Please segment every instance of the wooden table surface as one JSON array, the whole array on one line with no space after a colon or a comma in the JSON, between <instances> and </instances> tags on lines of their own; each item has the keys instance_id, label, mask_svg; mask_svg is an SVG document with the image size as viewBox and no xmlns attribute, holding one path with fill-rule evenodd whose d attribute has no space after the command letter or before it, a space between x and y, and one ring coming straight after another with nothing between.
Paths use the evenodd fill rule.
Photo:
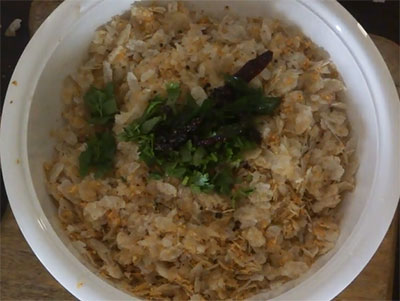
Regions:
<instances>
[{"instance_id":1,"label":"wooden table surface","mask_svg":"<svg viewBox=\"0 0 400 301\"><path fill-rule=\"evenodd\" d=\"M74 300L75 298L60 285L46 270L35 256L23 237L18 227L10 209L8 209L1 222L0 233L1 250L0 261L0 300ZM362 272L341 294L337 296L335 300L392 300L392 294L398 226L398 213L394 219L391 226L378 250L369 263ZM374 36L373 38L390 68L397 87L399 88L399 46L379 36Z\"/></svg>"}]
</instances>

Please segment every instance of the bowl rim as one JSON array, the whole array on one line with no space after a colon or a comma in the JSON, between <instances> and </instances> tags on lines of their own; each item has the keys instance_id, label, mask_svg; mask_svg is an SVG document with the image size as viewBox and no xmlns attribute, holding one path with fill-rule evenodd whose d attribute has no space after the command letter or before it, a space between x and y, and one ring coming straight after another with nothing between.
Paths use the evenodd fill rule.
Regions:
<instances>
[{"instance_id":1,"label":"bowl rim","mask_svg":"<svg viewBox=\"0 0 400 301\"><path fill-rule=\"evenodd\" d=\"M28 162L27 143L27 130L30 107L37 82L52 53L62 39L69 31L70 25L83 18L93 7L106 0L66 0L52 13L35 34L25 49L14 71L5 98L0 133L1 140L0 151L3 177L10 205L22 233L35 254L50 273L71 293L79 299L108 299L112 300L133 299L133 297L114 287L94 274L68 250L52 228L37 200L31 180ZM364 76L373 98L383 100L385 105L375 106L378 122L380 156L377 165L371 197L380 201L371 204L368 212L364 210L350 237L332 258L314 274L293 288L276 297L277 300L300 299L324 300L333 298L349 284L367 264L381 243L393 217L400 193L400 160L398 156L400 152L400 127L399 123L400 107L397 93L388 69L379 52L361 25L336 1L311 0L295 0L313 13L332 29L349 50ZM368 235L362 233L363 227L375 221L374 227L370 226ZM84 285L78 285L79 278L84 275L85 280ZM43 40L49 41L44 47ZM12 101L17 99L23 99L26 101ZM75 10L78 14L70 14ZM17 86L11 83L17 81ZM383 201L385 206L379 206ZM357 252L357 256L352 255Z\"/></svg>"}]
</instances>

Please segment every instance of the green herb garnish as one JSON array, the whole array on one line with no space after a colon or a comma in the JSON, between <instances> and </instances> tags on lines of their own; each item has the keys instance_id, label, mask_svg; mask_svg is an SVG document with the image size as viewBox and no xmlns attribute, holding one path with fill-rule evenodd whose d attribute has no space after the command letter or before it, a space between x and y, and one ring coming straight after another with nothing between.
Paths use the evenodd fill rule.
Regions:
<instances>
[{"instance_id":1,"label":"green herb garnish","mask_svg":"<svg viewBox=\"0 0 400 301\"><path fill-rule=\"evenodd\" d=\"M282 100L277 97L264 96L262 89L256 89L249 86L248 82L263 70L273 57L272 52L267 51L246 63L235 75L226 77L224 86L214 89L202 104L198 105L190 95L182 97L179 83L167 83L165 96L158 95L151 100L143 115L127 126L119 136L120 140L136 142L139 146L140 159L144 161L150 169L149 178L158 179L165 177L172 177L180 179L182 184L189 187L196 192L214 192L231 197L233 208L237 201L248 196L253 190L245 184L248 179L238 179L237 173L242 163L243 153L256 147L261 141L261 134L257 131L254 120L256 116L274 114ZM101 134L97 134L88 140L86 150L81 153L79 158L80 172L82 177L94 170L96 178L111 172L116 151L116 142L110 131L114 117L118 110L114 94L113 86L110 82L104 89L90 88L83 98L90 117L88 121L101 127L97 127L95 131L106 130Z\"/></svg>"},{"instance_id":2,"label":"green herb garnish","mask_svg":"<svg viewBox=\"0 0 400 301\"><path fill-rule=\"evenodd\" d=\"M232 193L231 202L232 200L232 207L235 208L236 206L237 201L238 201L247 197L255 190L253 188L245 187L239 187L236 191Z\"/></svg>"},{"instance_id":3,"label":"green herb garnish","mask_svg":"<svg viewBox=\"0 0 400 301\"><path fill-rule=\"evenodd\" d=\"M104 89L98 89L93 86L88 90L84 96L84 101L85 105L88 110L90 115L89 122L93 124L100 124L102 125L107 123L113 119L118 110L114 94L113 83L108 83Z\"/></svg>"},{"instance_id":4,"label":"green herb garnish","mask_svg":"<svg viewBox=\"0 0 400 301\"><path fill-rule=\"evenodd\" d=\"M114 136L109 132L107 131L103 133L95 135L88 140L86 150L81 153L79 157L79 169L81 177L85 176L91 171L95 171L95 177L101 177L113 169L113 163L116 151L116 144Z\"/></svg>"},{"instance_id":5,"label":"green herb garnish","mask_svg":"<svg viewBox=\"0 0 400 301\"><path fill-rule=\"evenodd\" d=\"M120 137L123 141L132 141L138 143L139 147L140 157L150 168L150 179L160 179L166 176L180 179L182 184L191 187L194 192L214 192L231 197L233 206L238 200L247 196L253 190L248 187L242 187L233 191L234 186L239 183L236 174L242 162L243 153L256 147L262 141L254 123L254 117L262 115L273 115L280 103L281 99L277 97L266 97L261 90L250 87L247 83L237 77L226 77L226 85L199 105L188 95L182 102L180 87L175 83L166 84L166 96L157 96L151 100L143 115L126 127Z\"/></svg>"}]
</instances>

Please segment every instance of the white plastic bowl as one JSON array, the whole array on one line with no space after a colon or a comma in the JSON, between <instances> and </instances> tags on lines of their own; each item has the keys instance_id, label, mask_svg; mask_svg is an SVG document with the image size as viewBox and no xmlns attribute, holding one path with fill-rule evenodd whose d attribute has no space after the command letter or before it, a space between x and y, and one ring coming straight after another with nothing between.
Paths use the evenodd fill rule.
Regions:
<instances>
[{"instance_id":1,"label":"white plastic bowl","mask_svg":"<svg viewBox=\"0 0 400 301\"><path fill-rule=\"evenodd\" d=\"M352 281L368 262L381 242L392 219L400 193L399 138L400 132L399 121L400 113L398 97L386 65L364 29L335 1L286 0L281 1L197 1L189 4L217 15L227 3L238 14L258 16L263 15L281 18L297 25L317 44L325 48L338 68L348 88L347 93L350 121L359 140L358 155L360 164L355 192L347 195L342 205L341 233L335 249L318 260L306 275L286 285L279 291L274 291L269 295L258 295L256 300L274 296L278 299L323 300L332 299ZM61 109L60 92L63 79L75 70L85 56L88 45L96 28L110 20L112 16L128 10L132 0L67 0L52 14L34 36L25 50L11 79L19 84L9 86L2 117L1 138L1 161L4 179L11 206L20 228L32 249L43 264L56 279L77 298L87 300L120 300L133 298L100 278L83 263L60 228L56 215L56 208L46 192L42 167L43 162L51 156L54 143L49 136L49 130L58 127L61 123L60 113Z\"/></svg>"}]
</instances>

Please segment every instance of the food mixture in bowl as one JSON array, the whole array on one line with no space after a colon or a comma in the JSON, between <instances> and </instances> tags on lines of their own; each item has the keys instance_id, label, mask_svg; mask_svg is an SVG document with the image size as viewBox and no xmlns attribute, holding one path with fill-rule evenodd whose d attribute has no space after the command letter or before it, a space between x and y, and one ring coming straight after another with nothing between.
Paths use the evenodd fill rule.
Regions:
<instances>
[{"instance_id":1,"label":"food mixture in bowl","mask_svg":"<svg viewBox=\"0 0 400 301\"><path fill-rule=\"evenodd\" d=\"M58 204L59 218L74 245L103 276L122 285L134 295L148 299L242 299L264 290L274 289L306 272L317 258L334 247L340 232L336 210L345 192L353 189L356 166L354 158L355 144L351 134L342 93L344 86L336 69L326 53L295 28L271 19L237 17L226 7L224 16L218 20L198 11L191 11L181 3L168 3L166 7L134 5L129 14L114 17L112 21L98 29L89 48L88 58L75 74L66 79L62 92L64 127L54 132L57 141L54 158L45 164L48 189Z\"/></svg>"}]
</instances>

